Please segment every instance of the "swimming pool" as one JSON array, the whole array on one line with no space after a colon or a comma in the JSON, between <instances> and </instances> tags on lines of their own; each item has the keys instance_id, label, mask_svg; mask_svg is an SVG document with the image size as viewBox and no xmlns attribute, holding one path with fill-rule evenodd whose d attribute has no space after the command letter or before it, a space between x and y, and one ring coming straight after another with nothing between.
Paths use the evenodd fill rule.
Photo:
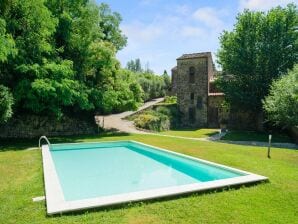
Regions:
<instances>
[{"instance_id":1,"label":"swimming pool","mask_svg":"<svg viewBox=\"0 0 298 224\"><path fill-rule=\"evenodd\" d=\"M268 178L258 175L195 158L156 147L133 141L117 141L113 142L89 143L59 144L52 144L50 148L47 144L42 146L43 163L47 210L47 214L52 214L83 209L110 205L127 202L175 195L241 184L265 180Z\"/></svg>"}]
</instances>

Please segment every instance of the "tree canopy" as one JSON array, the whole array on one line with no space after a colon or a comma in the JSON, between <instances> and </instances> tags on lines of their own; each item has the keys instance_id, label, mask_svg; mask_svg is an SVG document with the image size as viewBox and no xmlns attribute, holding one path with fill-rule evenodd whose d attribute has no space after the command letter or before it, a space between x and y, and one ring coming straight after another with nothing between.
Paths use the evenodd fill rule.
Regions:
<instances>
[{"instance_id":1,"label":"tree canopy","mask_svg":"<svg viewBox=\"0 0 298 224\"><path fill-rule=\"evenodd\" d=\"M289 69L292 69L298 58L297 52L298 48L298 31L297 33L298 18L297 7L293 4L289 4L286 8L277 7L272 9L266 13L246 10L242 13L238 15L236 23L232 32L224 31L220 37L220 48L218 52L218 61L221 66L223 71L218 81L220 87L225 94L227 100L235 107L247 110L262 111L262 100L268 94L270 86L273 80L278 78Z\"/></svg>"},{"instance_id":2,"label":"tree canopy","mask_svg":"<svg viewBox=\"0 0 298 224\"><path fill-rule=\"evenodd\" d=\"M127 39L120 30L121 16L117 13L112 11L107 4L96 5L93 1L83 0L72 1L66 0L6 0L1 2L0 9L0 85L2 97L0 113L0 120L7 120L12 114L25 113L31 113L59 117L64 114L105 113L117 112L134 109L144 100L144 92L137 76L129 71L120 68L120 64L116 58L116 53L126 45Z\"/></svg>"},{"instance_id":3,"label":"tree canopy","mask_svg":"<svg viewBox=\"0 0 298 224\"><path fill-rule=\"evenodd\" d=\"M269 94L263 102L263 106L268 116L268 120L279 126L284 126L289 127L294 126L298 126L298 63L291 72L285 75L284 75L279 79L273 82L270 88Z\"/></svg>"}]
</instances>

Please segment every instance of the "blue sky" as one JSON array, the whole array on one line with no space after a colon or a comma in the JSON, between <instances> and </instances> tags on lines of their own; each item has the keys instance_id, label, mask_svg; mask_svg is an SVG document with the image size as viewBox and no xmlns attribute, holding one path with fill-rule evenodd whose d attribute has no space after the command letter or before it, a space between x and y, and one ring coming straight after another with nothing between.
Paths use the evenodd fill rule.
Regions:
<instances>
[{"instance_id":1,"label":"blue sky","mask_svg":"<svg viewBox=\"0 0 298 224\"><path fill-rule=\"evenodd\" d=\"M128 38L128 44L124 49L118 52L117 57L124 68L127 62L132 59L140 58L143 65L149 62L149 67L157 73L162 74L165 69L170 74L170 69L176 65L176 58L185 53L190 53L211 51L216 61L215 54L219 46L219 39L220 33L224 30L232 30L237 14L247 8L254 10L267 10L272 7L279 5L284 6L294 0L103 0L96 0L98 3L103 2L109 4L112 10L120 13L122 17L121 29Z\"/></svg>"}]
</instances>

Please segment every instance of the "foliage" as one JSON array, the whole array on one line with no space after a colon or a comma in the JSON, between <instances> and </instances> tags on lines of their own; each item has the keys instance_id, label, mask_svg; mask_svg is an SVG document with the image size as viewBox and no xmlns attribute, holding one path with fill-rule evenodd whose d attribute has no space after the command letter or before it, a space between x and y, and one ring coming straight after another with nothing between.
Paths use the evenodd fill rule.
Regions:
<instances>
[{"instance_id":1,"label":"foliage","mask_svg":"<svg viewBox=\"0 0 298 224\"><path fill-rule=\"evenodd\" d=\"M37 64L30 66L20 66L19 71L22 74L26 77L35 74L34 80L32 82L27 78L20 80L15 87L15 91L16 103L22 104L24 108L37 114L52 114L58 117L62 116L62 106L66 107L69 106L76 106L81 109L89 110L95 107L89 102L87 93L88 91L84 85L80 85L78 81L74 79L74 72L72 68L72 62L64 60L61 64L51 63L46 63L41 66Z\"/></svg>"},{"instance_id":2,"label":"foliage","mask_svg":"<svg viewBox=\"0 0 298 224\"><path fill-rule=\"evenodd\" d=\"M102 102L107 105L102 106L105 108L104 113L119 112L129 110L133 110L137 109L139 105L142 100L143 95L143 91L141 87L137 82L133 73L127 70L121 69L117 75L117 80L115 80L114 88L109 90L104 93ZM111 101L113 104L108 105Z\"/></svg>"},{"instance_id":3,"label":"foliage","mask_svg":"<svg viewBox=\"0 0 298 224\"><path fill-rule=\"evenodd\" d=\"M7 61L7 57L10 55L15 55L16 51L15 47L15 43L11 35L7 34L6 31L6 24L5 20L1 19L0 20L0 58L0 62L4 62Z\"/></svg>"},{"instance_id":4,"label":"foliage","mask_svg":"<svg viewBox=\"0 0 298 224\"><path fill-rule=\"evenodd\" d=\"M218 62L222 66L223 72L218 81L220 87L225 94L226 99L230 102L233 107L251 110L260 111L262 107L262 100L268 94L270 85L273 79L277 78L283 73L292 68L297 61L298 41L298 34L297 30L298 18L297 8L294 4L290 4L284 8L279 7L271 9L268 13L258 12L246 10L237 16L237 21L232 32L224 31L220 38L220 49L218 52Z\"/></svg>"},{"instance_id":5,"label":"foliage","mask_svg":"<svg viewBox=\"0 0 298 224\"><path fill-rule=\"evenodd\" d=\"M134 115L132 118L133 121L136 126L141 128L159 132L161 131L165 131L178 126L179 124L179 114L176 105L171 105L167 106L157 106L152 109L145 110L145 111L138 115Z\"/></svg>"},{"instance_id":6,"label":"foliage","mask_svg":"<svg viewBox=\"0 0 298 224\"><path fill-rule=\"evenodd\" d=\"M127 62L127 64L126 68L131 71L136 72L143 72L143 70L140 59L138 58L134 60L129 60L131 61Z\"/></svg>"},{"instance_id":7,"label":"foliage","mask_svg":"<svg viewBox=\"0 0 298 224\"><path fill-rule=\"evenodd\" d=\"M138 59L132 60L127 63L126 69L134 73L135 76L142 88L144 93L143 95L143 99L144 101L148 101L155 98L165 96L167 91L170 87L171 83L171 79L166 72L166 70L162 76L157 75L150 69L148 65L145 69L142 66L141 61L138 57Z\"/></svg>"},{"instance_id":8,"label":"foliage","mask_svg":"<svg viewBox=\"0 0 298 224\"><path fill-rule=\"evenodd\" d=\"M120 64L115 57L116 53L126 45L126 38L122 33L120 29L121 16L117 12L112 12L107 4L98 5L88 0L69 1L65 0L14 0L1 2L0 11L0 84L8 87L13 93L15 100L14 113L32 113L59 117L66 113L71 114L100 112L105 113L135 109L142 101L142 89L133 75L128 75L120 69Z\"/></svg>"},{"instance_id":9,"label":"foliage","mask_svg":"<svg viewBox=\"0 0 298 224\"><path fill-rule=\"evenodd\" d=\"M3 122L7 121L12 115L12 106L14 102L13 97L11 93L8 88L2 85L0 85L0 123Z\"/></svg>"},{"instance_id":10,"label":"foliage","mask_svg":"<svg viewBox=\"0 0 298 224\"><path fill-rule=\"evenodd\" d=\"M279 126L285 126L289 127L294 126L298 126L298 63L291 72L283 76L279 79L273 82L271 86L269 95L265 99L263 102L263 106L268 116L268 120Z\"/></svg>"},{"instance_id":11,"label":"foliage","mask_svg":"<svg viewBox=\"0 0 298 224\"><path fill-rule=\"evenodd\" d=\"M165 70L162 76L163 79L165 84L165 89L168 90L171 88L171 79L166 70Z\"/></svg>"},{"instance_id":12,"label":"foliage","mask_svg":"<svg viewBox=\"0 0 298 224\"><path fill-rule=\"evenodd\" d=\"M165 99L163 103L168 104L176 104L177 102L177 97L175 96L165 96Z\"/></svg>"},{"instance_id":13,"label":"foliage","mask_svg":"<svg viewBox=\"0 0 298 224\"><path fill-rule=\"evenodd\" d=\"M138 81L142 88L144 92L144 93L143 97L144 101L148 101L148 100L160 97L165 96L166 92L166 82L163 76L154 75L153 73L137 73L137 77Z\"/></svg>"},{"instance_id":14,"label":"foliage","mask_svg":"<svg viewBox=\"0 0 298 224\"><path fill-rule=\"evenodd\" d=\"M161 113L157 113L152 111L140 115L134 120L134 124L138 127L144 129L146 129L154 131L161 131L168 130L170 127L170 123L169 118L165 115Z\"/></svg>"}]
</instances>

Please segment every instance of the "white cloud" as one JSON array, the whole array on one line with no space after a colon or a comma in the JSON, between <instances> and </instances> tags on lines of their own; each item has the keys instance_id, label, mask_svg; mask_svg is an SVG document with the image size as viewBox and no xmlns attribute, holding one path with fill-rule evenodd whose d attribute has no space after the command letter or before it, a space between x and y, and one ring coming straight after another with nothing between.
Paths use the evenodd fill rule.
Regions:
<instances>
[{"instance_id":1,"label":"white cloud","mask_svg":"<svg viewBox=\"0 0 298 224\"><path fill-rule=\"evenodd\" d=\"M189 37L202 37L206 35L207 35L206 31L200 28L191 26L186 26L182 28L182 36Z\"/></svg>"},{"instance_id":2,"label":"white cloud","mask_svg":"<svg viewBox=\"0 0 298 224\"><path fill-rule=\"evenodd\" d=\"M140 22L133 22L135 23L124 25L121 28L124 34L128 37L129 37L129 41L133 42L146 43L150 42L158 38L163 34L163 30L162 27L153 25L154 24L146 25Z\"/></svg>"},{"instance_id":3,"label":"white cloud","mask_svg":"<svg viewBox=\"0 0 298 224\"><path fill-rule=\"evenodd\" d=\"M220 19L220 15L222 12L216 10L216 9L209 7L204 7L196 10L193 14L193 18L201 22L210 28L215 29L222 29L222 28L224 24L222 20Z\"/></svg>"},{"instance_id":4,"label":"white cloud","mask_svg":"<svg viewBox=\"0 0 298 224\"><path fill-rule=\"evenodd\" d=\"M284 6L294 1L292 0L240 0L239 5L239 10L241 11L244 9L257 10L261 10L265 11L273 7L275 7L279 5L282 6Z\"/></svg>"},{"instance_id":5,"label":"white cloud","mask_svg":"<svg viewBox=\"0 0 298 224\"><path fill-rule=\"evenodd\" d=\"M175 12L178 14L183 15L188 15L190 13L191 9L188 5L178 5L174 7L173 7Z\"/></svg>"},{"instance_id":6,"label":"white cloud","mask_svg":"<svg viewBox=\"0 0 298 224\"><path fill-rule=\"evenodd\" d=\"M140 3L139 4L143 6L147 6L152 4L158 2L158 0L142 0L138 2Z\"/></svg>"}]
</instances>

